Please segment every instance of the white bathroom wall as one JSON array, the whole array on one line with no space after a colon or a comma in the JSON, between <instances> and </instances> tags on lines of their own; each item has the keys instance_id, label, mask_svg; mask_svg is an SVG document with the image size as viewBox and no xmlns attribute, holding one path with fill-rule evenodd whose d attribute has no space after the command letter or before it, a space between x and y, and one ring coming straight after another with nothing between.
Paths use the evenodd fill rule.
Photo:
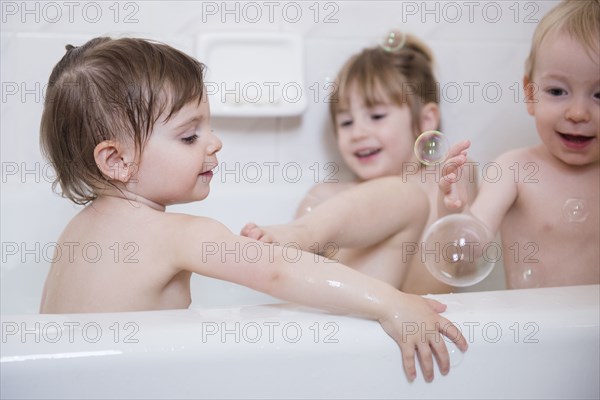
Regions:
<instances>
[{"instance_id":1,"label":"white bathroom wall","mask_svg":"<svg viewBox=\"0 0 600 400\"><path fill-rule=\"evenodd\" d=\"M467 138L473 141L470 157L483 165L508 149L530 145L538 142L532 119L527 115L520 86L525 61L535 24L557 1L427 1L304 1L300 2L180 1L67 2L3 1L1 5L1 150L2 173L1 207L2 275L1 290L2 312L36 312L54 242L68 221L79 209L51 192L52 173L40 155L38 137L45 86L53 65L63 56L65 44L78 45L93 37L102 35L146 37L166 42L203 60L203 54L193 54L198 36L210 32L290 32L302 35L305 49L305 92L309 105L302 116L281 118L215 118L212 126L225 144L218 160L230 173L214 175L211 197L201 203L178 206L172 209L214 217L236 232L250 219L264 224L289 221L302 194L332 171L330 161L340 168L332 178L347 179L349 175L336 152L329 121L325 85L349 56L365 47L379 44L389 29L395 28L413 33L429 43L436 55L442 98L443 130L453 142ZM233 289L229 283L217 283L194 298L201 304L221 304L212 294ZM478 287L503 288L502 275L498 274ZM254 184L256 165L260 166L261 178ZM195 284L199 288L205 281L196 279ZM296 179L299 164L302 176Z\"/></svg>"}]
</instances>

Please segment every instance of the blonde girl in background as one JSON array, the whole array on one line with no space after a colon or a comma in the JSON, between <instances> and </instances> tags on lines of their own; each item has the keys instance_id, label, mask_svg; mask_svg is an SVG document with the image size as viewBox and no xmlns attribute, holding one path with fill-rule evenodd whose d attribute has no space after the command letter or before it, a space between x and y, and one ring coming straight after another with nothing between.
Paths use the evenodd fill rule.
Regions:
<instances>
[{"instance_id":1,"label":"blonde girl in background","mask_svg":"<svg viewBox=\"0 0 600 400\"><path fill-rule=\"evenodd\" d=\"M336 88L330 104L330 114L334 125L338 148L345 163L355 176L354 181L343 183L321 183L313 187L299 205L295 219L291 224L262 227L250 222L242 230L242 234L266 242L297 243L302 249L319 253L348 265L359 271L387 282L404 291L420 294L449 292L450 287L436 280L424 267L419 254L421 233L440 216L460 206L459 197L453 192L460 190L473 197L476 191L476 180L474 176L463 176L445 197L437 192L442 168L438 165L427 166L419 162L414 152L415 139L424 131L439 130L441 122L438 84L433 71L434 57L429 47L412 35L406 35L404 44L396 49L379 46L368 48L353 56L344 64L336 79ZM465 163L469 143L465 141L453 146L446 161L446 172L450 181L454 178L452 165Z\"/></svg>"}]
</instances>

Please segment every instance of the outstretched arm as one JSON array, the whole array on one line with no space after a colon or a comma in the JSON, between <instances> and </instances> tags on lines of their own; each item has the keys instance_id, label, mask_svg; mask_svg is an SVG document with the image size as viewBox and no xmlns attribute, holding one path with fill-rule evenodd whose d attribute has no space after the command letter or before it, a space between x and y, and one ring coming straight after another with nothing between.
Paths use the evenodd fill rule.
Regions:
<instances>
[{"instance_id":1,"label":"outstretched arm","mask_svg":"<svg viewBox=\"0 0 600 400\"><path fill-rule=\"evenodd\" d=\"M439 218L452 213L461 212L467 204L469 195L467 188L468 184L467 180L469 179L464 172L464 166L467 161L467 151L470 146L470 141L467 140L456 144L451 147L448 157L442 166L440 180L438 184L439 188L437 214Z\"/></svg>"},{"instance_id":2,"label":"outstretched arm","mask_svg":"<svg viewBox=\"0 0 600 400\"><path fill-rule=\"evenodd\" d=\"M411 229L420 232L424 226L429 210L428 201L424 192L413 183L405 182L399 177L385 177L364 182L354 186L326 200L291 223L286 225L260 227L255 224L247 224L242 230L241 234L248 237L270 243L296 243L305 251L314 251L315 248L324 249L329 242L341 248L362 248L381 242L391 236L407 229Z\"/></svg>"},{"instance_id":3,"label":"outstretched arm","mask_svg":"<svg viewBox=\"0 0 600 400\"><path fill-rule=\"evenodd\" d=\"M518 191L518 183L514 180L511 166L520 158L521 150L516 150L503 154L494 161L495 168L499 170L498 178L493 181L484 180L476 197L471 204L469 212L481 221L495 234L500 227L502 220L516 199ZM447 212L459 212L467 205L466 198L466 191L460 188L459 181L462 177L461 171L466 161L465 151L468 147L463 148L460 143L453 147L450 157L442 170L443 174L439 184L439 196L438 209L440 213Z\"/></svg>"},{"instance_id":4,"label":"outstretched arm","mask_svg":"<svg viewBox=\"0 0 600 400\"><path fill-rule=\"evenodd\" d=\"M416 373L414 356L418 354L425 380L433 380L433 356L437 360L441 373L446 374L449 369L449 358L445 344L440 335L447 335L463 352L467 347L466 341L456 327L439 315L446 308L441 303L402 293L385 283L369 277L343 265L306 252L299 252L291 263L284 247L267 244L233 234L219 222L195 217L184 217L177 241L178 264L182 268L204 275L237 283L288 301L322 309L361 316L379 321L384 329L398 344L402 352L404 369L409 379L414 380ZM406 323L418 328L418 333L406 335ZM232 254L232 249L237 249L238 254Z\"/></svg>"},{"instance_id":5,"label":"outstretched arm","mask_svg":"<svg viewBox=\"0 0 600 400\"><path fill-rule=\"evenodd\" d=\"M510 167L516 162L524 162L518 157L522 150L516 150L504 154L494 161L495 166L500 170L498 179L493 181L484 179L478 194L470 208L470 213L481 221L495 234L500 228L503 218L516 201L518 193L518 183L515 179Z\"/></svg>"}]
</instances>

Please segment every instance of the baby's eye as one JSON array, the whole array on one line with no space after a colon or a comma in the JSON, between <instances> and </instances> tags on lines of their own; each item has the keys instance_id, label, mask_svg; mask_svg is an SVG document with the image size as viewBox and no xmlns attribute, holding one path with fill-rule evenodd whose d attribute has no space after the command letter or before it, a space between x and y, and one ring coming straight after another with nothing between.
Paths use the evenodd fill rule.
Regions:
<instances>
[{"instance_id":1,"label":"baby's eye","mask_svg":"<svg viewBox=\"0 0 600 400\"><path fill-rule=\"evenodd\" d=\"M181 140L186 144L192 144L198 139L198 135L195 134L190 136L182 138Z\"/></svg>"},{"instance_id":2,"label":"baby's eye","mask_svg":"<svg viewBox=\"0 0 600 400\"><path fill-rule=\"evenodd\" d=\"M594 94L594 98L596 99L600 99L600 92L598 92Z\"/></svg>"},{"instance_id":3,"label":"baby's eye","mask_svg":"<svg viewBox=\"0 0 600 400\"><path fill-rule=\"evenodd\" d=\"M563 95L567 93L564 89L558 88L550 88L545 91L552 96L559 96Z\"/></svg>"},{"instance_id":4,"label":"baby's eye","mask_svg":"<svg viewBox=\"0 0 600 400\"><path fill-rule=\"evenodd\" d=\"M377 120L382 119L386 117L386 114L380 113L375 113L377 114L372 114L371 117L372 119Z\"/></svg>"},{"instance_id":5,"label":"baby's eye","mask_svg":"<svg viewBox=\"0 0 600 400\"><path fill-rule=\"evenodd\" d=\"M347 127L351 125L352 125L353 120L352 122L352 120L343 120L339 122L339 126L342 127Z\"/></svg>"}]
</instances>

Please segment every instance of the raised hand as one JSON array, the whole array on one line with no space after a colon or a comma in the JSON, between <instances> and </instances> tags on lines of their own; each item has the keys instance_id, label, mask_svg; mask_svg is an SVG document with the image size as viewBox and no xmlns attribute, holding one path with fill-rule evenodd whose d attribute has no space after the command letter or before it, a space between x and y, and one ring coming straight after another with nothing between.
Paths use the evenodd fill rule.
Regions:
<instances>
[{"instance_id":1,"label":"raised hand","mask_svg":"<svg viewBox=\"0 0 600 400\"><path fill-rule=\"evenodd\" d=\"M447 158L442 167L441 174L441 178L439 182L439 188L443 204L447 211L454 212L461 212L467 202L467 198L466 185L461 185L458 183L462 177L462 169L467 160L467 150L470 146L470 141L466 140L453 145L450 150Z\"/></svg>"}]
</instances>

